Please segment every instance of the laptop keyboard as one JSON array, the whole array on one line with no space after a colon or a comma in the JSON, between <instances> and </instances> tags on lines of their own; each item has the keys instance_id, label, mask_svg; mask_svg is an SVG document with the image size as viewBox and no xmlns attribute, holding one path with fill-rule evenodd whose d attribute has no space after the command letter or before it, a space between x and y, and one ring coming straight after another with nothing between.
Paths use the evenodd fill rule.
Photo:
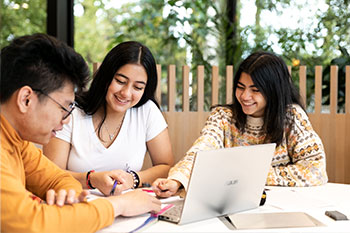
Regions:
<instances>
[{"instance_id":1,"label":"laptop keyboard","mask_svg":"<svg viewBox=\"0 0 350 233\"><path fill-rule=\"evenodd\" d=\"M168 219L178 219L180 218L183 207L183 203L185 202L178 202L178 203L168 210L162 214L163 216L163 218Z\"/></svg>"},{"instance_id":2,"label":"laptop keyboard","mask_svg":"<svg viewBox=\"0 0 350 233\"><path fill-rule=\"evenodd\" d=\"M172 208L167 211L167 214L171 216L178 217L180 216L183 208L183 203L183 202L176 205Z\"/></svg>"}]
</instances>

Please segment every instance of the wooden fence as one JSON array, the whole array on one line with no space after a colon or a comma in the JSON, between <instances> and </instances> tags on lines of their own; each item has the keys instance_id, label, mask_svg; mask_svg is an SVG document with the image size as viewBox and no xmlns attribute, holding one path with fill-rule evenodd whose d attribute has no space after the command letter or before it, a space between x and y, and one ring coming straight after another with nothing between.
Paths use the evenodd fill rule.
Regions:
<instances>
[{"instance_id":1,"label":"wooden fence","mask_svg":"<svg viewBox=\"0 0 350 233\"><path fill-rule=\"evenodd\" d=\"M327 163L327 170L330 182L342 183L346 183L350 184L350 66L346 66L346 74L345 109L345 113L337 113L338 85L338 66L331 66L330 79L330 98L329 113L322 113L322 66L315 66L314 112L308 112L309 117L314 128L321 138L325 147ZM183 91L182 96L182 111L175 111L175 102L177 94L176 89L176 68L174 64L167 67L167 103L161 103L161 89L159 84L156 93L156 97L160 104L167 107L167 111L162 112L167 121L174 154L176 162L181 159L199 135L210 112L204 111L204 66L197 66L197 111L190 111L190 84L189 82L190 70L188 66L182 66ZM211 101L212 105L218 104L219 88L219 80L225 80L226 96L225 103L231 103L233 95L232 91L233 83L233 66L226 66L226 77L219 77L219 71L217 66L213 66L211 74ZM300 93L306 103L305 99L306 95L306 66L300 66L299 73L299 83ZM157 64L157 70L159 83L161 83L161 66ZM152 163L147 155L143 167L149 167ZM99 65L94 65L95 71Z\"/></svg>"}]
</instances>

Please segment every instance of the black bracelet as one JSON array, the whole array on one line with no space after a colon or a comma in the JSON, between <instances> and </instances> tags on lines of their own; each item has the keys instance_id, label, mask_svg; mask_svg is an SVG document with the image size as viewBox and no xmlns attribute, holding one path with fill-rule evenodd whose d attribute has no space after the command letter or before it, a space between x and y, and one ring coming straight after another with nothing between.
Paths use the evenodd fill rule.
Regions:
<instances>
[{"instance_id":1,"label":"black bracelet","mask_svg":"<svg viewBox=\"0 0 350 233\"><path fill-rule=\"evenodd\" d=\"M134 189L138 187L140 183L140 181L139 177L137 173L131 170L127 171L127 172L132 175L133 179L133 187Z\"/></svg>"},{"instance_id":2,"label":"black bracelet","mask_svg":"<svg viewBox=\"0 0 350 233\"><path fill-rule=\"evenodd\" d=\"M92 186L90 179L90 173L96 172L94 171L96 170L91 170L87 172L86 179L86 183L89 189L94 189L96 188Z\"/></svg>"}]
</instances>

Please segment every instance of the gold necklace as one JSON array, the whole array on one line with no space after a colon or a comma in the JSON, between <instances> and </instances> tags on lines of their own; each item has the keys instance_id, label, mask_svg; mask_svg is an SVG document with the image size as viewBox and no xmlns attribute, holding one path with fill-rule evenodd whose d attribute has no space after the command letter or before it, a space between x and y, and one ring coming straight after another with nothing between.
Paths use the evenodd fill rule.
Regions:
<instances>
[{"instance_id":1,"label":"gold necklace","mask_svg":"<svg viewBox=\"0 0 350 233\"><path fill-rule=\"evenodd\" d=\"M108 127L106 123L106 121L104 125L108 134L110 141L112 141L115 137L123 122L125 115L124 113L124 115L118 126L115 130L114 133L111 134L108 129Z\"/></svg>"}]
</instances>

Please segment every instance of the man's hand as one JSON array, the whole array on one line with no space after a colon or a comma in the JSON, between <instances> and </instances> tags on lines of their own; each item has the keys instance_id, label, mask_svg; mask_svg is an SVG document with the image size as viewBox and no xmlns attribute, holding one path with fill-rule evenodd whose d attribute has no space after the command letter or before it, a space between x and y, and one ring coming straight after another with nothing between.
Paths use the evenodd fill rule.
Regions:
<instances>
[{"instance_id":1,"label":"man's hand","mask_svg":"<svg viewBox=\"0 0 350 233\"><path fill-rule=\"evenodd\" d=\"M106 198L108 200L113 204L115 216L121 215L124 216L134 216L149 212L158 213L161 209L161 202L153 196L150 195L146 192L139 190L134 190L136 191L131 191L121 195L117 196L110 196Z\"/></svg>"},{"instance_id":2,"label":"man's hand","mask_svg":"<svg viewBox=\"0 0 350 233\"><path fill-rule=\"evenodd\" d=\"M51 189L47 191L46 196L46 201L48 205L52 205L55 204L61 207L66 204L72 204L85 201L86 196L90 193L89 192L88 190L83 190L77 198L75 190L71 189L67 191L68 190L63 189L59 190L56 194L55 190Z\"/></svg>"}]
</instances>

